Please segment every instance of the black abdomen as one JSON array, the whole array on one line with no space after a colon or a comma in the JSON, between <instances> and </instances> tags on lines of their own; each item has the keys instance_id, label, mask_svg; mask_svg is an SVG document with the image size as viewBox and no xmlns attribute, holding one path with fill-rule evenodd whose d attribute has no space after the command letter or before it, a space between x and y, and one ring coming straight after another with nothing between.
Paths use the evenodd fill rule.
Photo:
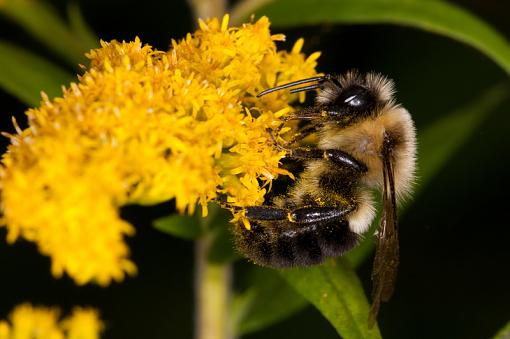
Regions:
<instances>
[{"instance_id":1,"label":"black abdomen","mask_svg":"<svg viewBox=\"0 0 510 339\"><path fill-rule=\"evenodd\" d=\"M260 265L276 267L309 266L319 264L329 257L340 256L355 246L358 241L358 236L349 229L347 220L336 221L323 224L298 224L287 221L269 222L263 222L251 221L251 230L247 230L242 223L236 224L234 232L238 249L246 256Z\"/></svg>"}]
</instances>

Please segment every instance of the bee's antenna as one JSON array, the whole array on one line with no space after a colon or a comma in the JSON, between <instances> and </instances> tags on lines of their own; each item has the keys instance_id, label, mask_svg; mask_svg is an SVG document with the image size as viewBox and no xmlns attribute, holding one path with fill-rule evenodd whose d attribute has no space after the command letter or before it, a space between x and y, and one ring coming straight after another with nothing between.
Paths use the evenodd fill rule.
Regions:
<instances>
[{"instance_id":1,"label":"bee's antenna","mask_svg":"<svg viewBox=\"0 0 510 339\"><path fill-rule=\"evenodd\" d=\"M290 93L296 93L304 91L312 90L315 89L320 88L320 84L313 84L315 85L311 85L297 88L293 89L290 90Z\"/></svg>"},{"instance_id":2,"label":"bee's antenna","mask_svg":"<svg viewBox=\"0 0 510 339\"><path fill-rule=\"evenodd\" d=\"M327 75L308 78L295 81L285 84L271 88L265 90L257 95L257 97L260 97L273 92L302 84L316 81L321 82L331 79L331 75L327 74ZM304 88L306 88L314 86L318 86L309 89L318 88L319 84L315 85L314 85L303 87L302 86L303 90L309 90ZM297 89L295 90L299 91L301 90ZM295 93L292 90L291 93Z\"/></svg>"}]
</instances>

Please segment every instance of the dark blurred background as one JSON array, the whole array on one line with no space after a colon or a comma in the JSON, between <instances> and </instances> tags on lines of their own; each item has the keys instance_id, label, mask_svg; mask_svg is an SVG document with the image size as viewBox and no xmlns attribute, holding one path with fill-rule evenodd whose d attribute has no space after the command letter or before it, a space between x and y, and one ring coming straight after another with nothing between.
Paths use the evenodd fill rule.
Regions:
<instances>
[{"instance_id":1,"label":"dark blurred background","mask_svg":"<svg viewBox=\"0 0 510 339\"><path fill-rule=\"evenodd\" d=\"M510 319L510 230L508 196L510 191L509 150L510 105L508 101L491 115L441 170L430 184L422 189L401 219L401 265L397 289L393 299L382 307L379 326L385 338L489 338ZM107 327L104 338L193 338L193 243L165 235L152 228L151 221L167 214L174 208L171 202L152 207L127 207L122 212L123 216L137 227L137 235L128 241L139 270L138 276L106 288L92 286L78 287L68 278L56 280L51 277L49 259L40 255L32 243L20 241L13 245L5 244L5 231L0 229L0 319L16 305L27 300L35 304L58 305L68 311L72 305L91 305L99 308ZM464 105L494 84L508 81L507 75L494 63L475 50L446 38L409 28L386 25L362 26L337 26L327 25L288 30L272 29L286 34L288 39L279 47L289 49L298 37L305 37L305 53L322 50L318 71L337 74L353 67L363 71L376 70L396 80L399 99L412 113L419 132L445 114ZM131 40L136 36L159 49L168 49L170 38L180 38L195 28L192 13L185 1L128 0L118 1L78 0L86 20L102 40ZM336 338L337 334L315 309L308 307L296 315L263 331L247 335L246 339L269 338ZM510 39L510 3L502 1L463 0L454 2L471 11ZM12 41L62 63L15 25L0 16L0 38ZM5 92L0 92L0 122L2 131L12 131L10 116L15 115L22 126L26 125L23 116L25 105ZM358 270L368 289L371 265L369 261ZM66 0L51 1L65 15ZM241 272L249 263L237 263L236 270ZM2 153L5 149L6 139L2 139Z\"/></svg>"}]
</instances>

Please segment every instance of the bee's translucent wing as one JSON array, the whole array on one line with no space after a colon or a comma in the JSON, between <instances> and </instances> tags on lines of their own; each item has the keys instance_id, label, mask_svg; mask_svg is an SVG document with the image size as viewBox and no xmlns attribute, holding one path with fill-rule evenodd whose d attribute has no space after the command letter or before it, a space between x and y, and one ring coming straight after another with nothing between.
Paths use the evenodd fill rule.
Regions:
<instances>
[{"instance_id":1,"label":"bee's translucent wing","mask_svg":"<svg viewBox=\"0 0 510 339\"><path fill-rule=\"evenodd\" d=\"M399 262L399 241L397 225L396 202L393 163L392 142L386 135L382 152L383 174L383 208L380 225L377 237L376 253L373 265L372 278L372 304L369 316L369 327L372 327L375 323L381 302L387 302L393 294Z\"/></svg>"}]
</instances>

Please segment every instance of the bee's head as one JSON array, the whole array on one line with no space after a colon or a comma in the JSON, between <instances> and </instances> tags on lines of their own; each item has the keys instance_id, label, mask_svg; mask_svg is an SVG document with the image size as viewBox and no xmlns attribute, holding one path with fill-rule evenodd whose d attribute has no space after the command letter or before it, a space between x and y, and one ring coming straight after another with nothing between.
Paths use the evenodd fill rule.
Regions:
<instances>
[{"instance_id":1,"label":"bee's head","mask_svg":"<svg viewBox=\"0 0 510 339\"><path fill-rule=\"evenodd\" d=\"M345 124L350 124L368 118L375 117L383 113L386 107L393 105L393 82L380 74L374 73L369 73L362 75L355 71L350 71L343 75L337 76L332 76L321 84L321 90L316 98L317 106L328 118L328 120Z\"/></svg>"},{"instance_id":2,"label":"bee's head","mask_svg":"<svg viewBox=\"0 0 510 339\"><path fill-rule=\"evenodd\" d=\"M394 106L393 93L394 95L393 82L389 79L378 73L368 73L363 75L356 71L350 71L343 75L337 76L326 75L303 79L270 88L258 94L257 97L263 96L270 93L284 89L291 88L290 93L294 93L313 90L320 89L316 99L316 105L312 110L308 110L307 113L316 112L306 117L299 117L304 120L315 120L321 123L328 122L343 125L349 125L368 118L374 118L384 113L390 108ZM310 84L300 87L292 88L302 84Z\"/></svg>"}]
</instances>

